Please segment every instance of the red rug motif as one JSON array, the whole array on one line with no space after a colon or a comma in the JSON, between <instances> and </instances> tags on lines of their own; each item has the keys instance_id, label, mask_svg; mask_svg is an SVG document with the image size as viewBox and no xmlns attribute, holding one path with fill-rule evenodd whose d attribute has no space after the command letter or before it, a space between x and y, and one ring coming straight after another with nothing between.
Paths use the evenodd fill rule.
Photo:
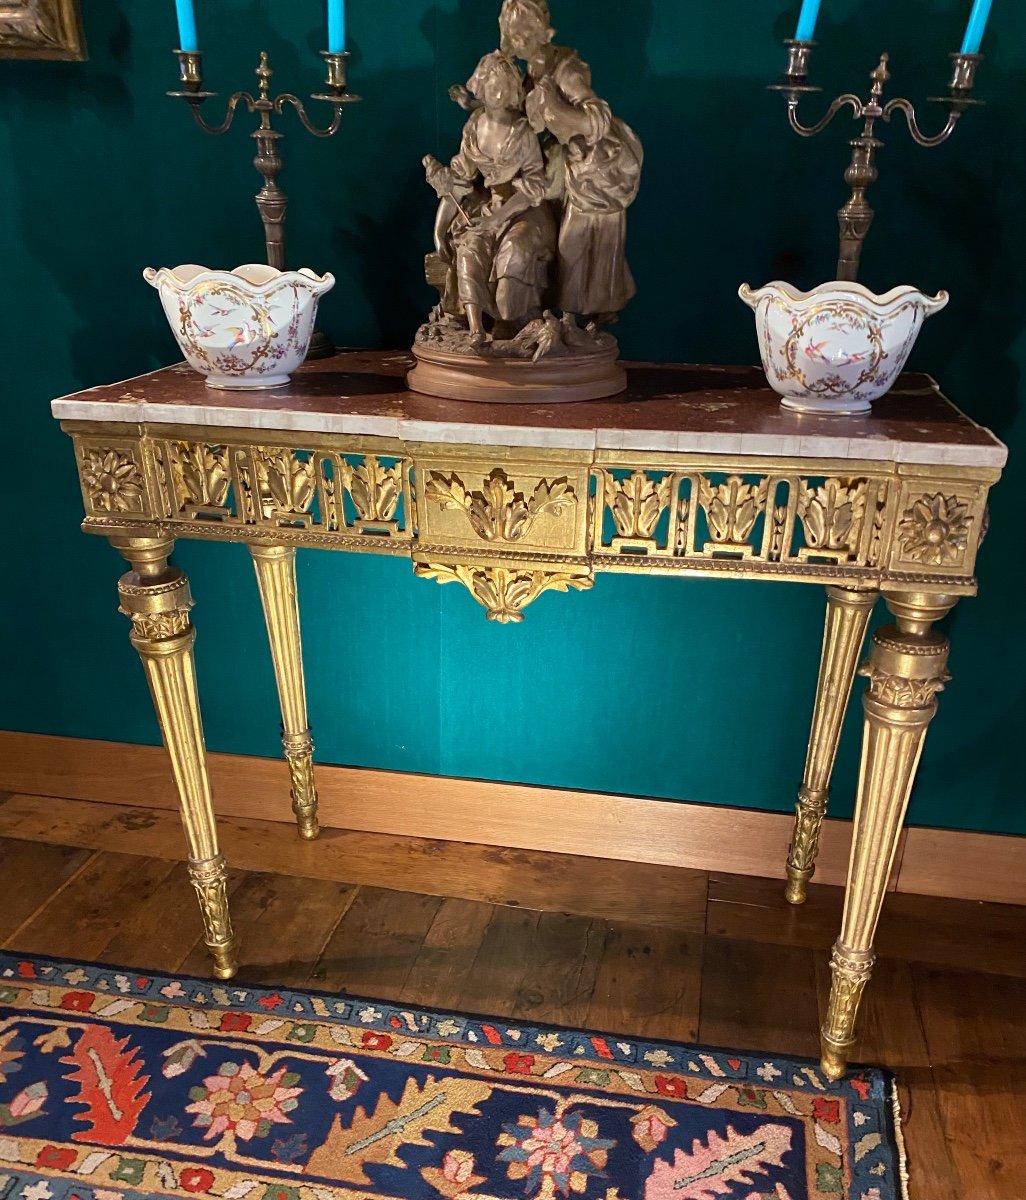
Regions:
<instances>
[{"instance_id":1,"label":"red rug motif","mask_svg":"<svg viewBox=\"0 0 1026 1200\"><path fill-rule=\"evenodd\" d=\"M136 1200L145 1196L233 1200L556 1200L902 1200L903 1164L890 1078L876 1069L856 1070L834 1085L810 1061L635 1039L399 1006L344 996L265 989L0 953L0 1200Z\"/></svg>"}]
</instances>

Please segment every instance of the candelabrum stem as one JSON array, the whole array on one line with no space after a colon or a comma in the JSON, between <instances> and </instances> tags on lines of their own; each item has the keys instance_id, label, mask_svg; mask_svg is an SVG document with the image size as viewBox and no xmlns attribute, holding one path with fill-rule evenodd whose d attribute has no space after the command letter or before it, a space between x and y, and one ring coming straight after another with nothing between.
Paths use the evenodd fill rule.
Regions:
<instances>
[{"instance_id":1,"label":"candelabrum stem","mask_svg":"<svg viewBox=\"0 0 1026 1200\"><path fill-rule=\"evenodd\" d=\"M788 60L783 77L770 89L783 93L787 100L789 124L794 131L804 137L814 136L826 128L842 109L849 107L855 119L864 121L862 133L850 142L852 153L844 178L851 188L849 199L838 212L839 236L838 279L852 281L858 277L862 249L875 214L866 197L867 190L877 178L876 151L882 144L875 132L876 121L889 122L894 113L902 113L914 142L925 147L940 145L951 135L962 113L980 102L970 96L981 55L952 54L953 66L946 97L930 97L948 108L946 123L936 134L927 134L919 127L913 103L901 97L882 103L884 88L889 79L888 55L884 54L871 75L870 97L865 101L850 93L834 98L822 119L810 126L802 124L796 113L803 96L821 90L808 84L808 61L815 43L787 40Z\"/></svg>"},{"instance_id":2,"label":"candelabrum stem","mask_svg":"<svg viewBox=\"0 0 1026 1200\"><path fill-rule=\"evenodd\" d=\"M285 221L288 201L286 194L276 181L283 164L279 151L279 144L283 135L270 128L255 130L252 135L256 142L254 165L265 181L256 195L256 203L264 228L267 261L269 265L279 270L286 270L285 239Z\"/></svg>"},{"instance_id":3,"label":"candelabrum stem","mask_svg":"<svg viewBox=\"0 0 1026 1200\"><path fill-rule=\"evenodd\" d=\"M875 161L876 149L882 144L874 135L875 122L883 113L880 103L885 86L890 77L887 69L888 55L884 54L871 76L872 84L869 102L863 106L864 126L862 134L851 141L852 157L843 177L852 189L850 197L838 212L839 234L839 253L836 276L839 280L855 281L858 277L862 249L875 214L866 197L866 191L878 176Z\"/></svg>"}]
</instances>

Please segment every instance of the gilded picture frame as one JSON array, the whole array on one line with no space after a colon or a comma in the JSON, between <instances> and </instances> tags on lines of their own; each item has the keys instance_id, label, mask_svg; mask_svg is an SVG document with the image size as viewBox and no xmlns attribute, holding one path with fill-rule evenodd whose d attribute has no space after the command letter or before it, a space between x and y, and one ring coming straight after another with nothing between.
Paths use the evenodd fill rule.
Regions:
<instances>
[{"instance_id":1,"label":"gilded picture frame","mask_svg":"<svg viewBox=\"0 0 1026 1200\"><path fill-rule=\"evenodd\" d=\"M79 0L0 0L0 58L40 59L80 61L87 57L80 15Z\"/></svg>"}]
</instances>

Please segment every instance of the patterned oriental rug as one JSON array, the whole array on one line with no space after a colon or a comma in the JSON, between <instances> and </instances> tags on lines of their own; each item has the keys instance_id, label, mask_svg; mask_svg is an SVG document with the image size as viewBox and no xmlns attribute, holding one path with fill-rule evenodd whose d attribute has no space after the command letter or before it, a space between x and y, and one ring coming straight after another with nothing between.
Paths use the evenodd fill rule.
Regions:
<instances>
[{"instance_id":1,"label":"patterned oriental rug","mask_svg":"<svg viewBox=\"0 0 1026 1200\"><path fill-rule=\"evenodd\" d=\"M0 953L0 1200L134 1200L143 1196L226 1200L548 1200L900 1200L907 1193L892 1081L878 1069L855 1070L836 1085L825 1082L811 1061L665 1043L411 1008L343 996L248 987Z\"/></svg>"}]
</instances>

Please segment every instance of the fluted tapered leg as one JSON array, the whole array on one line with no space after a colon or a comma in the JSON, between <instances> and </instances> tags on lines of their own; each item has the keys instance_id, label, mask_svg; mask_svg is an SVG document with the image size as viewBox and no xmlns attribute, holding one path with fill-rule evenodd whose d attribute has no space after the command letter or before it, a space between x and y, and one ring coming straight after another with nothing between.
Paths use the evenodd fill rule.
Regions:
<instances>
[{"instance_id":1,"label":"fluted tapered leg","mask_svg":"<svg viewBox=\"0 0 1026 1200\"><path fill-rule=\"evenodd\" d=\"M292 806L300 836L307 839L316 838L319 832L317 813L317 796L313 771L313 742L308 724L302 655L294 547L255 545L249 546L254 563L269 640L282 716L282 740L290 774Z\"/></svg>"},{"instance_id":2,"label":"fluted tapered leg","mask_svg":"<svg viewBox=\"0 0 1026 1200\"><path fill-rule=\"evenodd\" d=\"M874 634L869 662L859 671L870 679L863 703L865 712L864 738L854 830L841 933L831 952L832 987L822 1034L822 1067L828 1078L839 1079L845 1070L850 1047L854 1044L857 1009L874 964L873 941L927 728L937 709L937 695L947 680L948 639L931 626L957 602L953 596L910 593L887 598L897 623L883 627Z\"/></svg>"},{"instance_id":3,"label":"fluted tapered leg","mask_svg":"<svg viewBox=\"0 0 1026 1200\"><path fill-rule=\"evenodd\" d=\"M227 902L225 861L219 849L208 775L193 656L195 633L188 616L193 602L184 572L166 562L174 546L170 538L123 537L110 540L134 568L119 580L120 611L132 620L131 641L141 658L177 786L188 849L188 871L198 897L205 930L205 941L213 959L215 976L228 979L237 971L237 948Z\"/></svg>"},{"instance_id":4,"label":"fluted tapered leg","mask_svg":"<svg viewBox=\"0 0 1026 1200\"><path fill-rule=\"evenodd\" d=\"M878 592L860 592L838 587L828 587L825 629L813 719L803 779L796 807L795 822L787 860L786 900L795 905L805 902L807 884L814 872L822 823L826 813L830 780L836 756L840 732L868 622L878 596Z\"/></svg>"}]
</instances>

